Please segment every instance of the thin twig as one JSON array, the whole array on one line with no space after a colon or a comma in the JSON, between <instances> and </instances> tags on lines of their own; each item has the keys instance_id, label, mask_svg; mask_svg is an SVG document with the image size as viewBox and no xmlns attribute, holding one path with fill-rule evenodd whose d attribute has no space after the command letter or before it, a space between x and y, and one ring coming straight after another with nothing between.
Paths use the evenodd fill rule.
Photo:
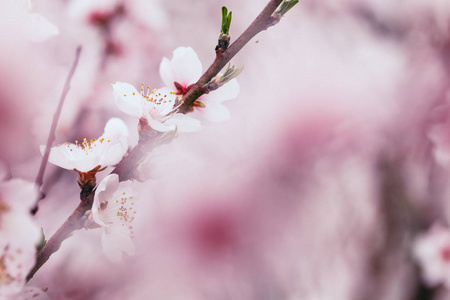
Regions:
<instances>
[{"instance_id":1,"label":"thin twig","mask_svg":"<svg viewBox=\"0 0 450 300\"><path fill-rule=\"evenodd\" d=\"M70 83L73 76L77 67L82 48L81 46L77 47L74 61L66 79L64 87L61 95L59 101L58 106L54 114L52 123L50 131L48 137L45 150L40 166L38 173L35 180L35 184L37 185L38 189L40 189L43 183L43 179L51 148L52 145L55 139L55 134L58 122L66 96L70 88ZM40 194L37 199L35 208L31 211L34 215L37 211L37 205L39 201L44 197Z\"/></svg>"}]
</instances>

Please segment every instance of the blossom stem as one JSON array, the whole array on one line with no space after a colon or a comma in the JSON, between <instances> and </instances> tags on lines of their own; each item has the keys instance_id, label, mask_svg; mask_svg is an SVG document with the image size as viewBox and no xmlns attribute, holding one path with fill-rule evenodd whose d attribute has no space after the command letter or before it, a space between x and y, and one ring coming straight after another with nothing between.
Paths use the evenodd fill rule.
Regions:
<instances>
[{"instance_id":1,"label":"blossom stem","mask_svg":"<svg viewBox=\"0 0 450 300\"><path fill-rule=\"evenodd\" d=\"M70 83L77 67L81 52L82 48L81 46L78 46L76 50L75 58L71 68L66 79L64 87L59 100L58 106L53 117L51 128L47 140L46 147L35 182L39 189L43 183L43 179L51 148L52 145L55 139L55 134L58 121L61 114L62 109L65 99L70 88ZM35 206L32 210L32 214L36 213L38 208L37 203L44 198L44 194L39 193Z\"/></svg>"},{"instance_id":2,"label":"blossom stem","mask_svg":"<svg viewBox=\"0 0 450 300\"><path fill-rule=\"evenodd\" d=\"M46 243L42 249L37 256L35 265L28 275L26 280L29 281L35 274L47 261L53 253L57 251L60 247L63 241L69 237L75 230L78 230L84 227L84 219L82 219L86 212L91 209L94 197L95 191L92 190L93 188L91 184L90 184L83 187L80 196L81 201L77 208L73 212L64 223Z\"/></svg>"},{"instance_id":3,"label":"blossom stem","mask_svg":"<svg viewBox=\"0 0 450 300\"><path fill-rule=\"evenodd\" d=\"M209 91L204 87L213 77L217 75L224 66L257 34L262 31L267 29L275 24L273 14L283 0L270 0L266 6L257 17L249 26L238 38L238 39L229 46L224 52L218 51L215 59L211 65L193 86L184 96L182 100L183 104L180 108L180 112L184 113L188 112L194 101Z\"/></svg>"}]
</instances>

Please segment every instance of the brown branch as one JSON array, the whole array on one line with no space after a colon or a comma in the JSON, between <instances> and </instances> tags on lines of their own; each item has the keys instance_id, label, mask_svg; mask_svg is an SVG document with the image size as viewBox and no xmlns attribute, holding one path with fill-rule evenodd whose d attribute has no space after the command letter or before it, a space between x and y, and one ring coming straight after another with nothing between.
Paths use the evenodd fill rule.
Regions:
<instances>
[{"instance_id":1,"label":"brown branch","mask_svg":"<svg viewBox=\"0 0 450 300\"><path fill-rule=\"evenodd\" d=\"M67 94L70 88L70 83L73 76L77 67L82 48L80 45L76 50L75 58L64 85L62 93L59 100L58 106L54 114L52 123L50 131L48 137L45 150L40 166L38 173L35 180L35 183L39 189L43 183L43 179L51 148L52 145L55 139L55 133L58 121L61 114L62 108ZM35 207L31 210L34 215L38 210L37 203L45 197L40 193L37 198Z\"/></svg>"},{"instance_id":2,"label":"brown branch","mask_svg":"<svg viewBox=\"0 0 450 300\"><path fill-rule=\"evenodd\" d=\"M55 252L59 249L63 241L69 237L76 230L78 230L84 227L84 219L82 219L86 212L91 209L94 197L95 191L92 190L95 184L89 183L82 187L82 192L80 193L80 197L81 201L77 208L73 212L64 223L46 243L42 249L37 256L35 265L28 275L26 280L28 282L49 258Z\"/></svg>"},{"instance_id":3,"label":"brown branch","mask_svg":"<svg viewBox=\"0 0 450 300\"><path fill-rule=\"evenodd\" d=\"M180 112L184 113L188 112L194 101L204 94L208 92L204 87L213 77L217 75L224 66L256 35L260 32L276 24L274 18L272 15L283 0L271 0L246 30L240 35L236 41L231 44L225 52L218 51L215 59L211 65L200 78L184 96L182 100L184 103L180 109Z\"/></svg>"},{"instance_id":4,"label":"brown branch","mask_svg":"<svg viewBox=\"0 0 450 300\"><path fill-rule=\"evenodd\" d=\"M277 20L272 15L282 1L283 0L271 0L263 10L247 29L242 34L225 52L217 51L217 55L213 63L190 90L183 98L184 104L180 112L185 113L196 99L208 91L204 87L242 48L249 41L257 34L262 31L275 24ZM66 221L47 242L37 256L36 264L27 277L28 282L40 268L50 257L55 252L59 249L63 241L69 237L73 231L83 228L84 219L82 219L86 212L91 209L95 191L92 190L95 184L82 186L81 201L79 205ZM141 119L139 124L141 128L139 143L116 167L112 172L119 175L119 180L122 181L130 179L136 179L136 171L151 149L155 146L155 142L162 136L162 133L152 130L145 121ZM76 58L65 85L58 109L55 115L47 144L46 152L42 161L41 166L36 182L39 186L42 185L42 179L49 153L51 144L53 143L56 124L60 114L62 104L70 86L70 80L75 70L81 49L82 48L78 48Z\"/></svg>"}]
</instances>

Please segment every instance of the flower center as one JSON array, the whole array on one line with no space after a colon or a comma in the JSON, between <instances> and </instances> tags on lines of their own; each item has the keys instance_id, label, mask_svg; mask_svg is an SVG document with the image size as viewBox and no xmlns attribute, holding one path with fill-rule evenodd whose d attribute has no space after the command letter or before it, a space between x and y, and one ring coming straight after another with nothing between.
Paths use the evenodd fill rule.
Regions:
<instances>
[{"instance_id":1,"label":"flower center","mask_svg":"<svg viewBox=\"0 0 450 300\"><path fill-rule=\"evenodd\" d=\"M134 208L134 203L133 196L128 196L125 191L116 197L114 206L113 213L112 217L116 219L118 218L121 225L123 227L130 232L130 236L133 237L134 233L132 224L135 218L136 211ZM109 221L114 222L113 219Z\"/></svg>"},{"instance_id":2,"label":"flower center","mask_svg":"<svg viewBox=\"0 0 450 300\"><path fill-rule=\"evenodd\" d=\"M66 142L62 145L65 145L70 149L68 150L73 151L73 149L79 149L84 151L87 156L90 152L91 154L95 148L98 144L99 142L100 144L104 143L108 143L112 142L108 139L107 141L105 138L100 138L99 140L93 139L92 138L89 142L86 138L84 138L82 143L79 143L77 139L74 144L67 142ZM61 146L59 143L57 146Z\"/></svg>"},{"instance_id":3,"label":"flower center","mask_svg":"<svg viewBox=\"0 0 450 300\"><path fill-rule=\"evenodd\" d=\"M192 84L188 86L184 86L179 83L175 81L174 84L177 90L177 93L175 94L183 96L195 85L193 84Z\"/></svg>"},{"instance_id":4,"label":"flower center","mask_svg":"<svg viewBox=\"0 0 450 300\"><path fill-rule=\"evenodd\" d=\"M170 91L169 94L165 93L160 90L152 89L147 85L147 92L144 92L144 84L142 84L141 91L141 95L146 101L149 106L148 111L149 114L152 118L161 122L165 122L178 111L178 109L183 103L175 97L176 93L174 91Z\"/></svg>"}]
</instances>

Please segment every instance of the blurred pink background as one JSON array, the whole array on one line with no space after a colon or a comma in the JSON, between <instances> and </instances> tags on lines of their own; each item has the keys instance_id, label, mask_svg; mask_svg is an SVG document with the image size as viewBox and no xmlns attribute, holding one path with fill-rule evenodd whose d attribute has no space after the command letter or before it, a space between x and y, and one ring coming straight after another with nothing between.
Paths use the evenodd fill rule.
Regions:
<instances>
[{"instance_id":1,"label":"blurred pink background","mask_svg":"<svg viewBox=\"0 0 450 300\"><path fill-rule=\"evenodd\" d=\"M400 1L324 1L302 0L279 23L251 40L230 63L245 67L239 78L240 93L237 99L225 102L233 117L224 123L201 122L205 128L201 132L180 134L172 143L158 147L150 156L151 179L139 186L140 198L135 241L137 253L118 264L109 263L103 256L99 230L80 230L67 240L36 275L30 284L47 288L51 299L446 299L449 294L445 286L428 286L421 278L421 268L412 256L415 238L437 222L448 226L448 195L450 136L448 95L450 63L450 3L443 1L404 0ZM180 46L192 47L198 54L205 70L213 60L223 4L234 13L231 28L232 42L244 31L265 5L267 1L143 1L35 0L33 9L58 27L60 34L42 42L28 41L17 12L0 19L1 52L0 113L1 159L8 167L11 176L34 180L41 160L39 145L45 144L53 115L77 46L84 46L59 123L56 139L58 143L99 136L109 117L121 117L129 126L132 146L137 143L136 120L122 113L113 103L111 84L121 80L139 87L142 82L156 88L162 86L158 65L163 57L171 58L173 50ZM43 188L46 194L36 218L48 238L52 235L78 204L77 174L49 165ZM1 11L16 11L9 3L0 3Z\"/></svg>"}]
</instances>

